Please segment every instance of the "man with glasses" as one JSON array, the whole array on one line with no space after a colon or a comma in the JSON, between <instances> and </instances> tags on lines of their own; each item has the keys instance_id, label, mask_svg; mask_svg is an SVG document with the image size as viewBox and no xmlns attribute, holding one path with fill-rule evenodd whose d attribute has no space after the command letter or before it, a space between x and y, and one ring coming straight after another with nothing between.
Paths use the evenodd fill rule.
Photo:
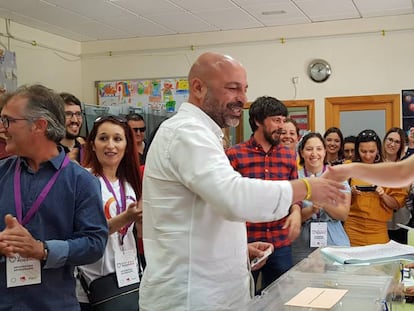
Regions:
<instances>
[{"instance_id":1,"label":"man with glasses","mask_svg":"<svg viewBox=\"0 0 414 311\"><path fill-rule=\"evenodd\" d=\"M0 310L80 310L75 291L74 267L95 262L103 255L108 237L108 228L102 209L102 199L99 181L90 173L75 163L69 160L59 143L65 134L65 123L64 104L62 98L50 89L40 85L19 87L15 92L7 95L0 119L0 132L5 134L7 143L6 150L16 155L0 161L0 298Z\"/></svg>"},{"instance_id":2,"label":"man with glasses","mask_svg":"<svg viewBox=\"0 0 414 311\"><path fill-rule=\"evenodd\" d=\"M73 95L69 93L61 93L60 95L65 103L64 107L65 111L65 120L66 134L64 138L59 142L64 148L70 159L75 161L81 164L82 158L82 146L84 142L82 138L79 137L81 127L83 122L81 106L81 103L79 99Z\"/></svg>"},{"instance_id":3,"label":"man with glasses","mask_svg":"<svg viewBox=\"0 0 414 311\"><path fill-rule=\"evenodd\" d=\"M145 163L146 149L146 144L145 137L146 127L144 119L140 114L135 113L131 113L126 116L128 123L128 124L133 130L135 134L135 139L137 144L138 154L139 152L140 165L144 165Z\"/></svg>"}]
</instances>

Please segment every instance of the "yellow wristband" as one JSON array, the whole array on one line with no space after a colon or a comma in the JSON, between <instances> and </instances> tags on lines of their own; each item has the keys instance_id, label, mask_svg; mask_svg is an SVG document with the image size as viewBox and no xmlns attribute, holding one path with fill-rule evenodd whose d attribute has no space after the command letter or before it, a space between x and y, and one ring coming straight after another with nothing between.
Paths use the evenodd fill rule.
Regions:
<instances>
[{"instance_id":1,"label":"yellow wristband","mask_svg":"<svg viewBox=\"0 0 414 311\"><path fill-rule=\"evenodd\" d=\"M305 178L300 179L304 182L306 189L307 193L305 199L306 200L310 200L311 196L312 196L312 192L310 183L309 182L306 178Z\"/></svg>"}]
</instances>

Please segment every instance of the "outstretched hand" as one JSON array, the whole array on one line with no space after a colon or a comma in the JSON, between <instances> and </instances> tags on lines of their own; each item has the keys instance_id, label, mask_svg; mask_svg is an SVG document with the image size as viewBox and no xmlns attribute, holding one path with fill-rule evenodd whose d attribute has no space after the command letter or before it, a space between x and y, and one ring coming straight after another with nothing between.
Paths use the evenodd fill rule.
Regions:
<instances>
[{"instance_id":1,"label":"outstretched hand","mask_svg":"<svg viewBox=\"0 0 414 311\"><path fill-rule=\"evenodd\" d=\"M347 180L351 177L351 170L354 164L350 163L349 164L345 164L332 166L328 166L326 170L321 176L323 178L333 180L339 182L343 182Z\"/></svg>"},{"instance_id":2,"label":"outstretched hand","mask_svg":"<svg viewBox=\"0 0 414 311\"><path fill-rule=\"evenodd\" d=\"M307 178L308 181L311 187L311 196L310 201L322 206L329 204L329 205L346 204L347 202L347 197L345 191L346 189L343 183L328 179L324 178Z\"/></svg>"}]
</instances>

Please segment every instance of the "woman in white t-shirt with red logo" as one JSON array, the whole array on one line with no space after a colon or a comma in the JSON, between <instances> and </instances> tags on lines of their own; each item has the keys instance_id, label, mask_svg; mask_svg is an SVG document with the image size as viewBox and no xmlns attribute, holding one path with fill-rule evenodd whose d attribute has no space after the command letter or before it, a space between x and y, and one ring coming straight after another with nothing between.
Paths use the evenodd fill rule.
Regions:
<instances>
[{"instance_id":1,"label":"woman in white t-shirt with red logo","mask_svg":"<svg viewBox=\"0 0 414 311\"><path fill-rule=\"evenodd\" d=\"M137 253L136 235L140 236L142 231L142 207L140 202L142 186L138 155L133 133L127 124L127 120L118 116L108 115L96 119L93 127L87 139L85 147L85 156L82 164L93 174L97 176L101 183L103 208L108 224L110 234L104 255L100 260L92 264L79 267L82 284L77 286L77 293L82 311L93 310L90 301L94 284L101 281L107 282L111 279L117 292L125 289L138 291L141 269ZM131 310L138 310L138 298L135 305ZM111 287L108 286L109 296L112 296ZM85 293L90 290L89 300ZM101 285L100 291L104 290Z\"/></svg>"}]
</instances>

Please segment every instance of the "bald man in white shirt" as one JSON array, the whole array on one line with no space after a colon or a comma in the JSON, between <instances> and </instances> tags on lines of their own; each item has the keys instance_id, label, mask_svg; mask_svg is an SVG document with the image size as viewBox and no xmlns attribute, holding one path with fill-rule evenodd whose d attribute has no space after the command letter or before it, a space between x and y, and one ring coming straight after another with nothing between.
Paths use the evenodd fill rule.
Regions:
<instances>
[{"instance_id":1,"label":"bald man in white shirt","mask_svg":"<svg viewBox=\"0 0 414 311\"><path fill-rule=\"evenodd\" d=\"M222 128L238 125L246 101L247 81L246 72L241 63L228 56L209 52L201 55L193 65L189 74L189 102L181 105L177 114L162 123L153 141L147 157L143 186L143 237L147 265L140 288L140 311L189 310L240 310L252 297L252 286L247 254L246 221L261 222L279 219L286 216L292 203L309 197L316 202L342 200L345 196L339 191L344 187L339 183L319 178L289 181L273 181L245 178L231 168L222 145Z\"/></svg>"}]
</instances>

